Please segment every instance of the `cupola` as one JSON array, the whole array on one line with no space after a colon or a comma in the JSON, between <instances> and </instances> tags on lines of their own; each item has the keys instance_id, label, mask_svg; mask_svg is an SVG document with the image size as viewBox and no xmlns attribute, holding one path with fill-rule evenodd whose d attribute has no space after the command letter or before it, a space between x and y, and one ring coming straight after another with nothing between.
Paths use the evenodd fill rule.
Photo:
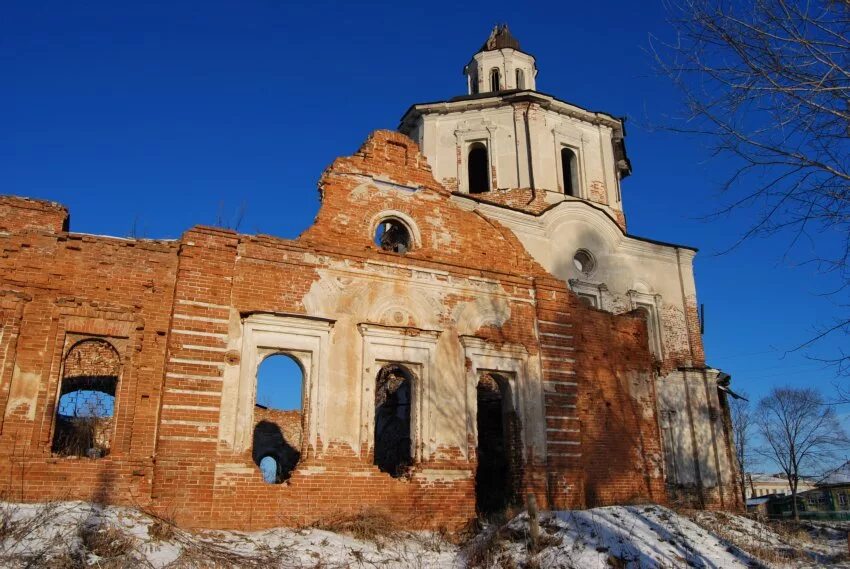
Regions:
<instances>
[{"instance_id":1,"label":"cupola","mask_svg":"<svg viewBox=\"0 0 850 569\"><path fill-rule=\"evenodd\" d=\"M467 78L468 94L472 95L505 91L522 90L535 90L537 70L534 57L521 51L519 42L511 33L507 25L496 25L481 48L464 68L464 73Z\"/></svg>"}]
</instances>

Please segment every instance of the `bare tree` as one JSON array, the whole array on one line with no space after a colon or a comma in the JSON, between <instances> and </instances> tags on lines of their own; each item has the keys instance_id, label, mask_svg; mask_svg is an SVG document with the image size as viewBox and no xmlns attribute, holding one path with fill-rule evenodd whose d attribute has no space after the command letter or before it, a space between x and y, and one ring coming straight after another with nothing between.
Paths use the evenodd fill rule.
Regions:
<instances>
[{"instance_id":1,"label":"bare tree","mask_svg":"<svg viewBox=\"0 0 850 569\"><path fill-rule=\"evenodd\" d=\"M777 465L786 475L791 493L794 518L798 521L797 490L801 472L813 473L838 460L838 451L846 447L847 438L838 420L833 407L825 404L823 397L814 389L774 388L769 395L760 401L755 413L755 423L765 445L757 449L758 454Z\"/></svg>"},{"instance_id":2,"label":"bare tree","mask_svg":"<svg viewBox=\"0 0 850 569\"><path fill-rule=\"evenodd\" d=\"M729 403L735 452L737 461L743 502L746 503L746 475L753 463L753 459L750 448L754 425L753 414L744 393L741 398L732 398Z\"/></svg>"},{"instance_id":3,"label":"bare tree","mask_svg":"<svg viewBox=\"0 0 850 569\"><path fill-rule=\"evenodd\" d=\"M725 201L715 212L715 216L747 209L752 222L738 243L755 236L781 233L787 237L789 253L801 239L809 239L812 252L805 259L823 271L839 274L839 303L850 309L846 296L850 282L850 70L850 0L671 0L671 20L677 35L675 42L651 41L657 63L682 91L688 115L670 125L673 130L704 135L713 147L713 155L726 158L733 166L722 187ZM850 318L846 312L823 327L806 345L832 333L850 334ZM850 373L850 353L842 352L828 359L839 366L839 372Z\"/></svg>"}]
</instances>

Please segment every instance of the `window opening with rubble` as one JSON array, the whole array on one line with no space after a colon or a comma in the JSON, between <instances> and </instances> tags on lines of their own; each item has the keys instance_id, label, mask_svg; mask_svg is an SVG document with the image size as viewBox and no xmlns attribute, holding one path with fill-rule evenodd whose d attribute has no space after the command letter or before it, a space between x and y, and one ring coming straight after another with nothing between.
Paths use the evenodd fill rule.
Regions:
<instances>
[{"instance_id":1,"label":"window opening with rubble","mask_svg":"<svg viewBox=\"0 0 850 569\"><path fill-rule=\"evenodd\" d=\"M519 423L519 418L514 408L509 380L503 376L493 373L486 373L481 376L477 385L477 416L476 420L478 436L477 457L478 462L475 481L476 507L479 514L486 517L503 513L510 505L516 502L521 475L522 456Z\"/></svg>"},{"instance_id":2,"label":"window opening with rubble","mask_svg":"<svg viewBox=\"0 0 850 569\"><path fill-rule=\"evenodd\" d=\"M288 354L278 353L267 356L261 363L257 373L256 396L254 410L254 425L252 451L253 459L263 476L264 482L278 484L290 478L301 457L303 404L302 395L304 375L300 364Z\"/></svg>"},{"instance_id":3,"label":"window opening with rubble","mask_svg":"<svg viewBox=\"0 0 850 569\"><path fill-rule=\"evenodd\" d=\"M63 370L58 403L56 410L54 431L52 443L52 452L59 455L100 458L110 454L114 421L116 392L121 372L121 360L114 347L108 341L100 339L88 339L79 342L70 349L63 362Z\"/></svg>"},{"instance_id":4,"label":"window opening with rubble","mask_svg":"<svg viewBox=\"0 0 850 569\"><path fill-rule=\"evenodd\" d=\"M469 148L467 163L468 175L468 185L469 193L473 194L484 193L490 191L489 170L489 163L487 147L482 142L474 142Z\"/></svg>"},{"instance_id":5,"label":"window opening with rubble","mask_svg":"<svg viewBox=\"0 0 850 569\"><path fill-rule=\"evenodd\" d=\"M374 463L379 469L395 478L401 477L408 472L413 463L411 424L414 375L407 367L395 363L384 365L380 370L376 378L375 401Z\"/></svg>"},{"instance_id":6,"label":"window opening with rubble","mask_svg":"<svg viewBox=\"0 0 850 569\"><path fill-rule=\"evenodd\" d=\"M400 220L393 218L387 218L379 221L374 237L374 241L382 250L395 253L404 254L411 250L413 242L410 229Z\"/></svg>"}]
</instances>

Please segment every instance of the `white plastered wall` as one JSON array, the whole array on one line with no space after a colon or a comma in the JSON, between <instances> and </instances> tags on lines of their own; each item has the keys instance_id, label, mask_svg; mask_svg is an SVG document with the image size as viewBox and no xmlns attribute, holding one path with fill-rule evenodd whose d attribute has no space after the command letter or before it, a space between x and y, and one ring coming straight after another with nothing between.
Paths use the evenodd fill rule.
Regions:
<instances>
[{"instance_id":1,"label":"white plastered wall","mask_svg":"<svg viewBox=\"0 0 850 569\"><path fill-rule=\"evenodd\" d=\"M516 83L516 70L520 68L523 72L525 85L521 88L528 90L536 90L536 71L535 60L531 55L509 48L495 50L477 52L466 68L468 94L473 94L472 83L477 80L477 93L491 92L490 75L492 69L499 69L502 90L516 89L520 88Z\"/></svg>"},{"instance_id":2,"label":"white plastered wall","mask_svg":"<svg viewBox=\"0 0 850 569\"><path fill-rule=\"evenodd\" d=\"M406 132L420 144L437 180L462 192L468 192L466 158L471 141L487 141L491 168L495 170L496 188L535 188L546 191L546 199L552 203L575 198L565 196L560 150L566 146L577 154L579 184L577 198L588 199L603 192L610 210L623 210L617 188L619 183L612 145L613 130L611 125L583 120L553 109L543 109L523 102L487 105L472 101L446 104L437 111L426 113ZM592 187L601 188L592 194Z\"/></svg>"}]
</instances>

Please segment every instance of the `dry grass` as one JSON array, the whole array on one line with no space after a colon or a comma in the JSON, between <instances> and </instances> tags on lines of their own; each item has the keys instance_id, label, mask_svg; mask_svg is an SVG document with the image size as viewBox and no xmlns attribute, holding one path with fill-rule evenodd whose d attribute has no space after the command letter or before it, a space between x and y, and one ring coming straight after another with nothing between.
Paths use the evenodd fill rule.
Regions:
<instances>
[{"instance_id":1,"label":"dry grass","mask_svg":"<svg viewBox=\"0 0 850 569\"><path fill-rule=\"evenodd\" d=\"M686 517L704 529L714 534L741 551L762 563L773 565L812 560L806 549L806 544L810 543L810 535L794 523L780 523L769 526L762 526L753 533L745 533L743 527L738 530L744 534L732 530L734 517L723 511L701 513L691 510L681 510L680 514ZM775 542L777 536L782 541L781 546Z\"/></svg>"},{"instance_id":2,"label":"dry grass","mask_svg":"<svg viewBox=\"0 0 850 569\"><path fill-rule=\"evenodd\" d=\"M355 514L341 515L326 519L311 526L317 529L348 535L362 541L370 541L377 544L381 544L399 537L401 533L396 522L387 514L378 510L367 509Z\"/></svg>"},{"instance_id":3,"label":"dry grass","mask_svg":"<svg viewBox=\"0 0 850 569\"><path fill-rule=\"evenodd\" d=\"M78 536L85 549L101 558L108 559L125 556L134 551L137 541L117 527L105 522L98 522L94 524L82 523L78 529Z\"/></svg>"}]
</instances>

